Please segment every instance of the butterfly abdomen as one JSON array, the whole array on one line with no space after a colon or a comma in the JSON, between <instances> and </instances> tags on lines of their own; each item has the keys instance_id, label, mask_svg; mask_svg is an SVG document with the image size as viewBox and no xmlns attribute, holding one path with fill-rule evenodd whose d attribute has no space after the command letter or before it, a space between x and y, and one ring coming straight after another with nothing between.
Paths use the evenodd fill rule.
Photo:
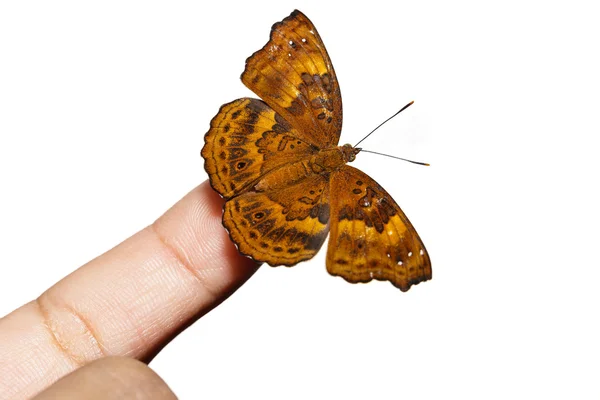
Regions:
<instances>
[{"instance_id":1,"label":"butterfly abdomen","mask_svg":"<svg viewBox=\"0 0 600 400\"><path fill-rule=\"evenodd\" d=\"M260 192L284 189L295 183L299 182L314 174L314 171L311 169L309 160L305 159L285 165L263 176L253 188L256 191Z\"/></svg>"}]
</instances>

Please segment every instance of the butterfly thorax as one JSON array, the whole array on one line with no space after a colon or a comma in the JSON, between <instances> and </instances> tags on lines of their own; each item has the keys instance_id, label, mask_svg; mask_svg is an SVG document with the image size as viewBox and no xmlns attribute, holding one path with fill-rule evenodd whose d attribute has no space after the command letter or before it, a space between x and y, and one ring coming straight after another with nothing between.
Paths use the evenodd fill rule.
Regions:
<instances>
[{"instance_id":1,"label":"butterfly thorax","mask_svg":"<svg viewBox=\"0 0 600 400\"><path fill-rule=\"evenodd\" d=\"M361 149L353 148L349 143L342 146L326 148L321 150L309 160L309 165L311 170L316 173L321 173L332 172L337 170L347 163L355 160L356 155Z\"/></svg>"}]
</instances>

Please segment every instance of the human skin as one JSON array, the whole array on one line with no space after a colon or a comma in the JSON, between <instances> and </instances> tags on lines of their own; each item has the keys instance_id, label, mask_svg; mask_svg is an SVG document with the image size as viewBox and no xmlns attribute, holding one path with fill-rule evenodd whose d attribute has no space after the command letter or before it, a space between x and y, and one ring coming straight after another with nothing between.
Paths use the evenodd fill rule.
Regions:
<instances>
[{"instance_id":1,"label":"human skin","mask_svg":"<svg viewBox=\"0 0 600 400\"><path fill-rule=\"evenodd\" d=\"M175 336L224 300L254 273L259 265L238 253L221 224L223 200L204 182L176 204L155 222L112 249L81 267L57 283L34 300L0 319L0 399L23 399L38 395L42 398L76 398L92 398L108 382L114 385L115 371L123 378L113 392L116 399L126 393L135 393L140 398L174 398L172 394L161 379L145 365Z\"/></svg>"}]
</instances>

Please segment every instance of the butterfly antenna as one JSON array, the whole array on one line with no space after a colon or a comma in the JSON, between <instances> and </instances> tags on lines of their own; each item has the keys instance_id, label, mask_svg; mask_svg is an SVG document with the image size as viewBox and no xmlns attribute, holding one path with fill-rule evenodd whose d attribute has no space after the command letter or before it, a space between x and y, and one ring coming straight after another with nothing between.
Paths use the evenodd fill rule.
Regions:
<instances>
[{"instance_id":1,"label":"butterfly antenna","mask_svg":"<svg viewBox=\"0 0 600 400\"><path fill-rule=\"evenodd\" d=\"M362 152L363 152L375 154L388 157L405 161L415 164L427 166L430 166L430 164L407 159L382 153L372 151L361 149L359 150Z\"/></svg>"},{"instance_id":2,"label":"butterfly antenna","mask_svg":"<svg viewBox=\"0 0 600 400\"><path fill-rule=\"evenodd\" d=\"M403 111L414 103L414 101L411 101L406 105L400 109L400 110L390 117L383 122L374 129L362 139L353 147L355 147L370 136L373 133L382 126L390 120L392 119Z\"/></svg>"}]
</instances>

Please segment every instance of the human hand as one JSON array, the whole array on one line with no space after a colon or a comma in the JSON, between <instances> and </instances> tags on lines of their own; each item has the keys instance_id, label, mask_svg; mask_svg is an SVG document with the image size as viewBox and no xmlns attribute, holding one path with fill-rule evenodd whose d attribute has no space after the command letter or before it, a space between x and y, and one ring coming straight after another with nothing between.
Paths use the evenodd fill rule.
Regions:
<instances>
[{"instance_id":1,"label":"human hand","mask_svg":"<svg viewBox=\"0 0 600 400\"><path fill-rule=\"evenodd\" d=\"M29 398L38 394L38 398L119 398L129 396L139 398L175 398L161 379L145 365L176 335L225 299L256 271L257 264L238 253L221 224L223 200L205 182L188 194L155 222L114 248L83 266L50 288L38 298L0 319L0 399Z\"/></svg>"}]
</instances>

